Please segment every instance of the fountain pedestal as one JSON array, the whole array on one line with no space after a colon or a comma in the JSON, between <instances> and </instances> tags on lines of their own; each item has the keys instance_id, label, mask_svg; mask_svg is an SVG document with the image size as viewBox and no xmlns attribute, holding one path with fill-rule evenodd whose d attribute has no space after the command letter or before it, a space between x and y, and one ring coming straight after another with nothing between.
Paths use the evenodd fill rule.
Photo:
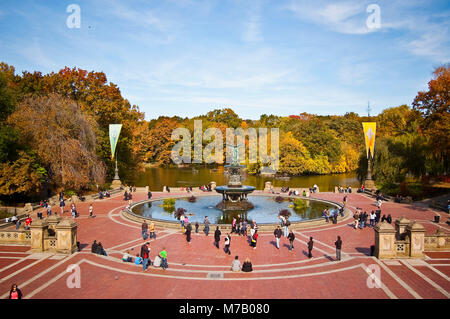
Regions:
<instances>
[{"instance_id":1,"label":"fountain pedestal","mask_svg":"<svg viewBox=\"0 0 450 319\"><path fill-rule=\"evenodd\" d=\"M216 208L223 210L249 210L255 207L250 201L248 201L247 195L256 189L252 186L248 186L242 185L241 180L242 174L241 169L246 166L240 165L228 165L224 168L228 168L229 178L228 185L224 186L217 186L214 190L222 195L222 201L217 204Z\"/></svg>"}]
</instances>

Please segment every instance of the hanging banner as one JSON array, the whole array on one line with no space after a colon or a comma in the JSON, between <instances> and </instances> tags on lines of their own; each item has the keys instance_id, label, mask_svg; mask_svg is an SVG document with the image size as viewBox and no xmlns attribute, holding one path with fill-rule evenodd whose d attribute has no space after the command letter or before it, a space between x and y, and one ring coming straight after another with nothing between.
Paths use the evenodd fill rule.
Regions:
<instances>
[{"instance_id":1,"label":"hanging banner","mask_svg":"<svg viewBox=\"0 0 450 319\"><path fill-rule=\"evenodd\" d=\"M369 150L372 158L375 156L374 155L375 138L376 132L376 122L364 122L362 123L364 132L366 149L367 158L369 158Z\"/></svg>"},{"instance_id":2,"label":"hanging banner","mask_svg":"<svg viewBox=\"0 0 450 319\"><path fill-rule=\"evenodd\" d=\"M122 124L110 124L109 127L109 133L111 148L112 156L112 160L114 157L115 151L118 140L119 135L121 130Z\"/></svg>"}]
</instances>

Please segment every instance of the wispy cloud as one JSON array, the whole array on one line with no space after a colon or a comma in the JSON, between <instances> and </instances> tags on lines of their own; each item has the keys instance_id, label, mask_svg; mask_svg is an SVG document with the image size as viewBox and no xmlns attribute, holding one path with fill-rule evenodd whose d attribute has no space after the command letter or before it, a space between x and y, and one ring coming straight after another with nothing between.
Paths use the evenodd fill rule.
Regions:
<instances>
[{"instance_id":1,"label":"wispy cloud","mask_svg":"<svg viewBox=\"0 0 450 319\"><path fill-rule=\"evenodd\" d=\"M366 6L360 1L335 2L335 3L324 2L323 0L314 1L298 0L293 0L287 9L291 11L299 18L307 22L310 22L324 27L331 31L347 34L366 34L372 32L377 29L371 29L367 27L366 22L367 17L366 10Z\"/></svg>"},{"instance_id":2,"label":"wispy cloud","mask_svg":"<svg viewBox=\"0 0 450 319\"><path fill-rule=\"evenodd\" d=\"M263 38L261 28L261 3L258 1L251 1L251 7L248 14L248 19L244 23L244 31L242 36L244 41L249 42L259 42L263 41Z\"/></svg>"}]
</instances>

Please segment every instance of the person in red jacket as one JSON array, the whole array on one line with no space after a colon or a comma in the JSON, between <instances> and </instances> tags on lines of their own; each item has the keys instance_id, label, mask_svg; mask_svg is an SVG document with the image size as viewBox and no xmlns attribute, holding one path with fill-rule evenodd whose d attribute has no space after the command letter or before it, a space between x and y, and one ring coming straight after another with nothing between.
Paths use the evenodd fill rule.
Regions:
<instances>
[{"instance_id":1,"label":"person in red jacket","mask_svg":"<svg viewBox=\"0 0 450 319\"><path fill-rule=\"evenodd\" d=\"M32 220L30 216L28 215L26 219L25 220L26 225L26 229L29 229L32 222Z\"/></svg>"}]
</instances>

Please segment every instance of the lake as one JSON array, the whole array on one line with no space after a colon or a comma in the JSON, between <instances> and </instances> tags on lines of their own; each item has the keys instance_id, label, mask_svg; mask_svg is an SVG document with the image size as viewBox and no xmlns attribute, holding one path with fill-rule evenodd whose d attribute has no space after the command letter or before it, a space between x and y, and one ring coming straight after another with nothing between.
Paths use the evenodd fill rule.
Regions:
<instances>
[{"instance_id":1,"label":"lake","mask_svg":"<svg viewBox=\"0 0 450 319\"><path fill-rule=\"evenodd\" d=\"M151 191L162 191L163 186L167 185L169 186L184 187L188 186L197 187L212 181L216 182L217 186L227 184L227 177L224 173L224 168L211 169L206 167L197 168L195 171L191 168L160 168L152 167L136 174L136 181L134 186L141 187L149 186ZM321 175L295 176L285 180L267 176L251 175L246 176L242 184L253 186L258 190L263 190L266 181L270 181L276 187L305 188L311 187L316 183L322 192L329 192L334 191L334 186L350 186L355 189L361 186L356 176L356 173L352 172L353 173Z\"/></svg>"}]
</instances>

